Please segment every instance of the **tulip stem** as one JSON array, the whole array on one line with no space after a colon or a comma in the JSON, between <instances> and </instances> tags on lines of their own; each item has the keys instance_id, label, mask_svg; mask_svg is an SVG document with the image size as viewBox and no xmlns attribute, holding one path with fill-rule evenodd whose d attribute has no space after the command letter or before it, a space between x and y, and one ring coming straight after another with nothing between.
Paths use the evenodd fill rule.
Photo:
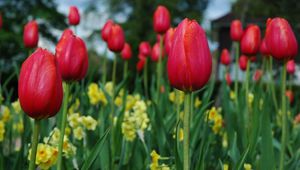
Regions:
<instances>
[{"instance_id":1,"label":"tulip stem","mask_svg":"<svg viewBox=\"0 0 300 170\"><path fill-rule=\"evenodd\" d=\"M107 49L106 47L103 59L103 70L102 83L105 84L106 83L107 71L107 65L106 67L107 63Z\"/></svg>"},{"instance_id":2,"label":"tulip stem","mask_svg":"<svg viewBox=\"0 0 300 170\"><path fill-rule=\"evenodd\" d=\"M147 72L148 68L148 60L149 59L145 58L145 62L143 74L144 78L144 89L146 97L146 99L149 99L148 92L148 70Z\"/></svg>"},{"instance_id":3,"label":"tulip stem","mask_svg":"<svg viewBox=\"0 0 300 170\"><path fill-rule=\"evenodd\" d=\"M68 83L64 83L64 93L63 104L62 117L61 121L60 132L58 148L58 153L57 166L57 170L62 170L62 161L63 147L65 131L66 124L67 118L67 112L68 104L70 85Z\"/></svg>"},{"instance_id":4,"label":"tulip stem","mask_svg":"<svg viewBox=\"0 0 300 170\"><path fill-rule=\"evenodd\" d=\"M189 135L190 121L191 103L191 92L186 92L185 95L184 111L184 115L183 126L184 133L183 138L184 136L183 143L183 156L184 170L189 170Z\"/></svg>"},{"instance_id":5,"label":"tulip stem","mask_svg":"<svg viewBox=\"0 0 300 170\"><path fill-rule=\"evenodd\" d=\"M248 59L247 61L246 72L245 91L246 95L245 93L246 100L244 101L246 101L247 111L249 114L249 103L248 99L249 91L249 78L250 72L249 74L250 68L250 60Z\"/></svg>"},{"instance_id":6,"label":"tulip stem","mask_svg":"<svg viewBox=\"0 0 300 170\"><path fill-rule=\"evenodd\" d=\"M40 128L40 120L35 119L34 122L34 126L32 139L32 143L31 152L30 159L29 170L34 170L35 168L36 154L37 152L38 140Z\"/></svg>"},{"instance_id":7,"label":"tulip stem","mask_svg":"<svg viewBox=\"0 0 300 170\"><path fill-rule=\"evenodd\" d=\"M157 66L157 97L156 95L157 99L157 105L159 102L160 95L159 97L161 83L162 71L162 63L163 47L163 35L159 35L161 36L160 39L160 47L159 58Z\"/></svg>"},{"instance_id":8,"label":"tulip stem","mask_svg":"<svg viewBox=\"0 0 300 170\"><path fill-rule=\"evenodd\" d=\"M281 107L282 107L281 111L282 121L282 131L281 142L280 159L280 163L279 170L283 170L284 168L285 152L286 142L287 124L286 125L287 121L286 104L286 97L285 93L286 89L286 70L287 62L286 60L282 69L282 83L281 81L282 86L280 87L282 87L281 91L282 103Z\"/></svg>"},{"instance_id":9,"label":"tulip stem","mask_svg":"<svg viewBox=\"0 0 300 170\"><path fill-rule=\"evenodd\" d=\"M270 76L270 82L271 86L270 84L271 88L270 86L271 90L271 93L275 107L276 110L278 110L278 104L276 98L274 83L273 75L272 74L273 70L272 65L273 65L272 58L273 57L269 56L269 69L268 67L269 71L268 69Z\"/></svg>"},{"instance_id":10,"label":"tulip stem","mask_svg":"<svg viewBox=\"0 0 300 170\"><path fill-rule=\"evenodd\" d=\"M128 68L128 60L125 60L124 65L123 79L125 80L127 76Z\"/></svg>"},{"instance_id":11,"label":"tulip stem","mask_svg":"<svg viewBox=\"0 0 300 170\"><path fill-rule=\"evenodd\" d=\"M235 44L235 51L236 49L235 56L235 62L236 66L235 71L235 82L234 87L235 97L236 105L238 101L238 75L239 63L238 59L239 61L239 43L237 42L233 43Z\"/></svg>"}]
</instances>

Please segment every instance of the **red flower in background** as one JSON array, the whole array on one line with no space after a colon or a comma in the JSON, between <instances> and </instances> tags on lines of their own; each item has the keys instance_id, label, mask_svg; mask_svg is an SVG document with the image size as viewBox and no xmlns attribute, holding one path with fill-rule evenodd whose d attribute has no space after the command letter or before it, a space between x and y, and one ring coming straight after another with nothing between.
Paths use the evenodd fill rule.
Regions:
<instances>
[{"instance_id":1,"label":"red flower in background","mask_svg":"<svg viewBox=\"0 0 300 170\"><path fill-rule=\"evenodd\" d=\"M260 35L260 28L256 25L249 25L246 29L242 37L241 42L241 50L242 54L249 55L254 55L259 51L260 47L261 36Z\"/></svg>"},{"instance_id":2,"label":"red flower in background","mask_svg":"<svg viewBox=\"0 0 300 170\"><path fill-rule=\"evenodd\" d=\"M295 69L296 65L294 60L289 60L287 63L287 67L286 68L288 73L290 74L294 74L295 73Z\"/></svg>"},{"instance_id":3,"label":"red flower in background","mask_svg":"<svg viewBox=\"0 0 300 170\"><path fill-rule=\"evenodd\" d=\"M113 21L109 19L108 21L107 19L107 21L104 25L101 31L101 36L104 41L107 42L110 35L111 28L114 23Z\"/></svg>"},{"instance_id":4,"label":"red flower in background","mask_svg":"<svg viewBox=\"0 0 300 170\"><path fill-rule=\"evenodd\" d=\"M187 91L194 91L202 88L206 84L210 77L212 68L212 60L205 32L198 23L194 20L184 19L178 26L174 34L173 42L167 64L168 76L171 85L176 88L180 90Z\"/></svg>"},{"instance_id":5,"label":"red flower in background","mask_svg":"<svg viewBox=\"0 0 300 170\"><path fill-rule=\"evenodd\" d=\"M230 86L232 82L231 78L230 73L226 73L225 75L225 79L228 86Z\"/></svg>"},{"instance_id":6,"label":"red flower in background","mask_svg":"<svg viewBox=\"0 0 300 170\"><path fill-rule=\"evenodd\" d=\"M263 71L261 69L257 69L254 73L253 78L254 81L256 82L260 80L263 74Z\"/></svg>"},{"instance_id":7,"label":"red flower in background","mask_svg":"<svg viewBox=\"0 0 300 170\"><path fill-rule=\"evenodd\" d=\"M75 81L83 79L86 74L88 67L88 55L86 47L84 41L78 37L76 37L70 29L66 29L63 33L56 47L56 55L58 63L62 76L63 80L68 81Z\"/></svg>"},{"instance_id":8,"label":"red flower in background","mask_svg":"<svg viewBox=\"0 0 300 170\"><path fill-rule=\"evenodd\" d=\"M143 70L145 63L145 59L140 59L137 63L136 68L138 72L141 72Z\"/></svg>"},{"instance_id":9,"label":"red flower in background","mask_svg":"<svg viewBox=\"0 0 300 170\"><path fill-rule=\"evenodd\" d=\"M107 40L108 47L111 51L116 52L121 52L124 47L125 43L125 36L123 30L120 25L116 24L113 24L110 31L108 41Z\"/></svg>"},{"instance_id":10,"label":"red flower in background","mask_svg":"<svg viewBox=\"0 0 300 170\"><path fill-rule=\"evenodd\" d=\"M241 55L243 56L240 56L239 61L239 66L242 71L245 71L247 69L247 65L248 59L245 55Z\"/></svg>"},{"instance_id":11,"label":"red flower in background","mask_svg":"<svg viewBox=\"0 0 300 170\"><path fill-rule=\"evenodd\" d=\"M289 100L290 104L292 104L294 100L294 95L292 90L286 90L286 93L285 93Z\"/></svg>"},{"instance_id":12,"label":"red flower in background","mask_svg":"<svg viewBox=\"0 0 300 170\"><path fill-rule=\"evenodd\" d=\"M25 25L23 35L23 40L25 47L29 48L33 48L37 47L39 38L38 28L38 24L34 20L29 22Z\"/></svg>"},{"instance_id":13,"label":"red flower in background","mask_svg":"<svg viewBox=\"0 0 300 170\"><path fill-rule=\"evenodd\" d=\"M125 43L123 50L121 52L121 57L125 60L129 60L132 56L131 46L127 43Z\"/></svg>"},{"instance_id":14,"label":"red flower in background","mask_svg":"<svg viewBox=\"0 0 300 170\"><path fill-rule=\"evenodd\" d=\"M61 106L63 96L62 81L60 73L57 64L55 56L48 51L40 48L39 48L25 60L21 67L19 80L18 85L18 94L20 103L22 108L27 115L35 119L41 119L50 117L55 115L59 110Z\"/></svg>"},{"instance_id":15,"label":"red flower in background","mask_svg":"<svg viewBox=\"0 0 300 170\"><path fill-rule=\"evenodd\" d=\"M3 20L1 12L0 14L0 29L1 29L3 25Z\"/></svg>"},{"instance_id":16,"label":"red flower in background","mask_svg":"<svg viewBox=\"0 0 300 170\"><path fill-rule=\"evenodd\" d=\"M155 43L152 49L151 54L151 59L152 61L157 62L159 60L160 50L160 44L159 43ZM164 51L162 51L162 59L164 56Z\"/></svg>"},{"instance_id":17,"label":"red flower in background","mask_svg":"<svg viewBox=\"0 0 300 170\"><path fill-rule=\"evenodd\" d=\"M271 55L270 54L268 47L267 47L265 39L264 38L261 42L260 48L260 52L263 56L267 57Z\"/></svg>"},{"instance_id":18,"label":"red flower in background","mask_svg":"<svg viewBox=\"0 0 300 170\"><path fill-rule=\"evenodd\" d=\"M167 55L169 55L169 54L172 44L174 33L176 29L177 28L171 28L173 27L169 28L165 35L164 40L164 44L165 50Z\"/></svg>"},{"instance_id":19,"label":"red flower in background","mask_svg":"<svg viewBox=\"0 0 300 170\"><path fill-rule=\"evenodd\" d=\"M161 6L158 6L154 13L153 20L153 24L155 32L160 33L158 34L163 34L169 29L170 25L170 14L167 8L163 6L159 5Z\"/></svg>"},{"instance_id":20,"label":"red flower in background","mask_svg":"<svg viewBox=\"0 0 300 170\"><path fill-rule=\"evenodd\" d=\"M75 26L79 24L80 22L80 15L77 7L75 6L71 6L69 10L68 21L69 19L69 24L71 25L75 25Z\"/></svg>"},{"instance_id":21,"label":"red flower in background","mask_svg":"<svg viewBox=\"0 0 300 170\"><path fill-rule=\"evenodd\" d=\"M230 63L230 54L228 50L227 49L223 49L221 53L221 59L220 60L222 64L228 66Z\"/></svg>"},{"instance_id":22,"label":"red flower in background","mask_svg":"<svg viewBox=\"0 0 300 170\"><path fill-rule=\"evenodd\" d=\"M150 42L144 41L142 41L139 45L139 54L140 54L145 57L147 57L151 55L151 47L149 43Z\"/></svg>"},{"instance_id":23,"label":"red flower in background","mask_svg":"<svg viewBox=\"0 0 300 170\"><path fill-rule=\"evenodd\" d=\"M230 29L230 36L233 41L240 41L242 37L243 33L243 29L242 24L240 20L234 20L231 22Z\"/></svg>"}]
</instances>

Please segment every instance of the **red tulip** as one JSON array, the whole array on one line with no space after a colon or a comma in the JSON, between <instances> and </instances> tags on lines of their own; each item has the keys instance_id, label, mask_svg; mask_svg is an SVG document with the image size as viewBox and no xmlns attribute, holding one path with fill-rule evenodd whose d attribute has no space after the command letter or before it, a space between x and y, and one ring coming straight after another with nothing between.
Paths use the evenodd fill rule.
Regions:
<instances>
[{"instance_id":1,"label":"red tulip","mask_svg":"<svg viewBox=\"0 0 300 170\"><path fill-rule=\"evenodd\" d=\"M145 59L140 59L137 64L136 67L137 71L140 72L143 70L145 63Z\"/></svg>"},{"instance_id":2,"label":"red tulip","mask_svg":"<svg viewBox=\"0 0 300 170\"><path fill-rule=\"evenodd\" d=\"M72 25L78 25L80 22L80 15L78 10L76 6L71 6L69 10L69 16L68 14L69 24Z\"/></svg>"},{"instance_id":3,"label":"red tulip","mask_svg":"<svg viewBox=\"0 0 300 170\"><path fill-rule=\"evenodd\" d=\"M210 77L212 68L212 60L206 36L204 31L200 25L194 20L184 19L179 25L174 33L173 42L167 64L168 76L171 85L176 88L180 90L187 91L194 91L202 88L206 84Z\"/></svg>"},{"instance_id":4,"label":"red tulip","mask_svg":"<svg viewBox=\"0 0 300 170\"><path fill-rule=\"evenodd\" d=\"M231 22L230 29L230 35L232 40L235 41L240 41L243 35L243 29L242 24L240 20L234 20Z\"/></svg>"},{"instance_id":5,"label":"red tulip","mask_svg":"<svg viewBox=\"0 0 300 170\"><path fill-rule=\"evenodd\" d=\"M169 29L170 25L170 14L167 8L163 6L159 5L161 6L158 6L154 13L153 20L153 24L155 32L160 33L158 34L163 34Z\"/></svg>"},{"instance_id":6,"label":"red tulip","mask_svg":"<svg viewBox=\"0 0 300 170\"><path fill-rule=\"evenodd\" d=\"M152 49L151 56L151 60L155 62L157 62L159 60L160 50L160 44L159 43L155 43ZM164 51L162 51L162 59L164 56Z\"/></svg>"},{"instance_id":7,"label":"red tulip","mask_svg":"<svg viewBox=\"0 0 300 170\"><path fill-rule=\"evenodd\" d=\"M290 74L294 74L295 72L295 61L293 60L289 60L287 63L287 67L286 68L288 73Z\"/></svg>"},{"instance_id":8,"label":"red tulip","mask_svg":"<svg viewBox=\"0 0 300 170\"><path fill-rule=\"evenodd\" d=\"M245 55L241 55L243 56L240 56L239 61L239 66L242 71L245 71L247 69L247 65L248 59Z\"/></svg>"},{"instance_id":9,"label":"red tulip","mask_svg":"<svg viewBox=\"0 0 300 170\"><path fill-rule=\"evenodd\" d=\"M2 15L0 13L0 30L2 28L3 24Z\"/></svg>"},{"instance_id":10,"label":"red tulip","mask_svg":"<svg viewBox=\"0 0 300 170\"><path fill-rule=\"evenodd\" d=\"M173 27L169 28L165 35L164 40L164 44L165 50L167 54L168 56L169 54L169 52L171 48L173 39L174 31L175 33L176 28L171 28Z\"/></svg>"},{"instance_id":11,"label":"red tulip","mask_svg":"<svg viewBox=\"0 0 300 170\"><path fill-rule=\"evenodd\" d=\"M288 22L288 21L282 18L275 18L273 19L268 21L265 38L267 47L270 49L270 53L274 58L279 59L291 59L295 57L297 55L298 51L298 44L295 36L293 31Z\"/></svg>"},{"instance_id":12,"label":"red tulip","mask_svg":"<svg viewBox=\"0 0 300 170\"><path fill-rule=\"evenodd\" d=\"M63 80L68 81L75 81L83 79L86 74L88 67L88 55L86 47L84 41L78 37L76 37L70 29L66 29L63 33L56 47L56 55L58 63L62 76Z\"/></svg>"},{"instance_id":13,"label":"red tulip","mask_svg":"<svg viewBox=\"0 0 300 170\"><path fill-rule=\"evenodd\" d=\"M162 36L159 34L157 34L156 37L156 42L158 42L159 43Z\"/></svg>"},{"instance_id":14,"label":"red tulip","mask_svg":"<svg viewBox=\"0 0 300 170\"><path fill-rule=\"evenodd\" d=\"M286 93L286 97L288 97L290 104L292 104L294 100L294 95L292 90L287 90Z\"/></svg>"},{"instance_id":15,"label":"red tulip","mask_svg":"<svg viewBox=\"0 0 300 170\"><path fill-rule=\"evenodd\" d=\"M138 56L139 60L145 60L147 57L139 53Z\"/></svg>"},{"instance_id":16,"label":"red tulip","mask_svg":"<svg viewBox=\"0 0 300 170\"><path fill-rule=\"evenodd\" d=\"M242 37L241 42L241 50L242 54L249 55L255 55L258 51L260 47L260 39L261 41L260 31L259 27L256 25L249 25L246 29Z\"/></svg>"},{"instance_id":17,"label":"red tulip","mask_svg":"<svg viewBox=\"0 0 300 170\"><path fill-rule=\"evenodd\" d=\"M225 75L225 79L228 86L230 86L232 82L231 77L229 73L226 73Z\"/></svg>"},{"instance_id":18,"label":"red tulip","mask_svg":"<svg viewBox=\"0 0 300 170\"><path fill-rule=\"evenodd\" d=\"M111 51L116 52L121 52L125 44L125 38L123 30L120 25L116 24L115 24L111 26L110 34L108 35L110 35L107 42L108 43L108 47Z\"/></svg>"},{"instance_id":19,"label":"red tulip","mask_svg":"<svg viewBox=\"0 0 300 170\"><path fill-rule=\"evenodd\" d=\"M227 49L223 49L221 53L221 63L224 65L228 66L230 63L230 54L228 50Z\"/></svg>"},{"instance_id":20,"label":"red tulip","mask_svg":"<svg viewBox=\"0 0 300 170\"><path fill-rule=\"evenodd\" d=\"M256 62L257 61L257 57L256 56L252 56L250 57L249 58L250 62Z\"/></svg>"},{"instance_id":21,"label":"red tulip","mask_svg":"<svg viewBox=\"0 0 300 170\"><path fill-rule=\"evenodd\" d=\"M260 80L263 74L263 71L259 69L257 70L256 70L253 76L253 80L256 82Z\"/></svg>"},{"instance_id":22,"label":"red tulip","mask_svg":"<svg viewBox=\"0 0 300 170\"><path fill-rule=\"evenodd\" d=\"M23 40L25 47L29 48L33 48L37 47L39 38L38 30L38 26L36 22L36 20L35 22L34 20L29 22L25 25L23 35Z\"/></svg>"},{"instance_id":23,"label":"red tulip","mask_svg":"<svg viewBox=\"0 0 300 170\"><path fill-rule=\"evenodd\" d=\"M107 42L110 35L110 33L112 25L114 25L114 22L111 20L107 20L107 21L103 27L101 31L101 36L104 41Z\"/></svg>"},{"instance_id":24,"label":"red tulip","mask_svg":"<svg viewBox=\"0 0 300 170\"><path fill-rule=\"evenodd\" d=\"M146 57L151 55L151 47L149 43L149 42L144 41L140 43L139 46L139 53L144 56Z\"/></svg>"},{"instance_id":25,"label":"red tulip","mask_svg":"<svg viewBox=\"0 0 300 170\"><path fill-rule=\"evenodd\" d=\"M53 116L59 111L62 102L63 94L62 85L62 81L60 73L58 68L56 59L53 54L46 50L39 48L23 62L21 69L18 86L18 94L20 103L22 108L27 115L35 119L41 119Z\"/></svg>"},{"instance_id":26,"label":"red tulip","mask_svg":"<svg viewBox=\"0 0 300 170\"><path fill-rule=\"evenodd\" d=\"M263 39L260 46L260 52L263 56L267 57L270 56L270 53L266 45L266 43L265 39Z\"/></svg>"},{"instance_id":27,"label":"red tulip","mask_svg":"<svg viewBox=\"0 0 300 170\"><path fill-rule=\"evenodd\" d=\"M130 59L132 55L131 46L127 43L125 43L123 50L121 52L121 57L125 60L129 60Z\"/></svg>"}]
</instances>

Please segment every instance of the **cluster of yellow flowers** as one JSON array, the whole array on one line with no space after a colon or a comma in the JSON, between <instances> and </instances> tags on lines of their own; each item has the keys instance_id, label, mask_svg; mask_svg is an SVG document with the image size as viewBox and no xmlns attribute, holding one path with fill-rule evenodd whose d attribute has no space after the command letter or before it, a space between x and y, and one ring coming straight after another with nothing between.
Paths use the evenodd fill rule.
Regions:
<instances>
[{"instance_id":1,"label":"cluster of yellow flowers","mask_svg":"<svg viewBox=\"0 0 300 170\"><path fill-rule=\"evenodd\" d=\"M124 135L125 139L129 141L133 141L136 137L136 133L138 132L142 134L147 127L148 127L149 120L146 110L147 112L147 107L146 103L142 100L139 100L135 102L132 109L128 111L125 112L123 121L121 127L122 125L122 134Z\"/></svg>"},{"instance_id":2,"label":"cluster of yellow flowers","mask_svg":"<svg viewBox=\"0 0 300 170\"><path fill-rule=\"evenodd\" d=\"M107 100L103 91L99 88L98 84L94 83L91 83L88 87L88 95L90 102L92 105L96 105L100 103L104 105L106 105L108 101Z\"/></svg>"},{"instance_id":3,"label":"cluster of yellow flowers","mask_svg":"<svg viewBox=\"0 0 300 170\"><path fill-rule=\"evenodd\" d=\"M10 111L8 107L4 105L3 105L1 106L0 107L0 141L1 143L4 139L5 131L5 123L9 121L11 117L11 115Z\"/></svg>"},{"instance_id":4,"label":"cluster of yellow flowers","mask_svg":"<svg viewBox=\"0 0 300 170\"><path fill-rule=\"evenodd\" d=\"M23 122L23 118L21 114L22 110L20 105L19 100L14 101L12 104L11 104L15 114L16 114L16 118L14 119L15 121L13 125L13 129L19 133L19 134L23 133L24 129Z\"/></svg>"},{"instance_id":5,"label":"cluster of yellow flowers","mask_svg":"<svg viewBox=\"0 0 300 170\"><path fill-rule=\"evenodd\" d=\"M69 126L72 127L73 131L74 138L80 140L82 140L85 135L85 133L84 129L90 130L94 131L96 129L97 123L97 122L93 117L89 116L81 116L80 113L71 113L68 117Z\"/></svg>"},{"instance_id":6,"label":"cluster of yellow flowers","mask_svg":"<svg viewBox=\"0 0 300 170\"><path fill-rule=\"evenodd\" d=\"M45 170L43 169L48 169L56 163L58 154L58 150L57 148L47 144L39 143L37 149L36 162L35 160L36 166L37 164L39 168ZM30 159L31 153L31 149L29 152L28 159Z\"/></svg>"},{"instance_id":7,"label":"cluster of yellow flowers","mask_svg":"<svg viewBox=\"0 0 300 170\"><path fill-rule=\"evenodd\" d=\"M165 164L164 163L160 165L159 163L159 159L161 159L161 156L154 150L153 150L150 155L151 155L152 161L150 165L150 170L170 170L170 167Z\"/></svg>"},{"instance_id":8,"label":"cluster of yellow flowers","mask_svg":"<svg viewBox=\"0 0 300 170\"><path fill-rule=\"evenodd\" d=\"M183 141L184 134L183 129L184 128L180 128L178 132L178 139L179 141ZM176 139L176 127L174 130L173 138Z\"/></svg>"},{"instance_id":9,"label":"cluster of yellow flowers","mask_svg":"<svg viewBox=\"0 0 300 170\"><path fill-rule=\"evenodd\" d=\"M174 103L178 105L179 105L183 104L185 95L184 96L184 92L179 90L176 90L169 93L169 100ZM195 99L194 103L194 107L197 108L202 104L202 102L199 98L198 95Z\"/></svg>"},{"instance_id":10,"label":"cluster of yellow flowers","mask_svg":"<svg viewBox=\"0 0 300 170\"><path fill-rule=\"evenodd\" d=\"M213 132L216 134L217 134L221 133L221 129L223 126L223 118L221 114L222 109L220 108L212 107L211 109L207 111L208 117L208 121L211 121L213 123L212 128Z\"/></svg>"}]
</instances>

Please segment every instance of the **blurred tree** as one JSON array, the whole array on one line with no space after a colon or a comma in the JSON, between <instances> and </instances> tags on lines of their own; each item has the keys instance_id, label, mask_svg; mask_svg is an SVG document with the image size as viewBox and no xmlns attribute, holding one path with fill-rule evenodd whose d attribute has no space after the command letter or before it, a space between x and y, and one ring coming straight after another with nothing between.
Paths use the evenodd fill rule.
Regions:
<instances>
[{"instance_id":1,"label":"blurred tree","mask_svg":"<svg viewBox=\"0 0 300 170\"><path fill-rule=\"evenodd\" d=\"M42 37L50 41L55 42L57 41L51 30L56 29L64 29L67 25L65 20L65 16L61 14L57 11L55 3L51 0L2 0L0 3L0 9L3 19L3 27L0 31L0 81L1 79L1 75L5 74L9 74L13 73L15 63L20 64L27 56L29 52L29 49L25 49L23 42L23 27L28 21L33 19L37 20L39 27L40 38Z\"/></svg>"}]
</instances>

